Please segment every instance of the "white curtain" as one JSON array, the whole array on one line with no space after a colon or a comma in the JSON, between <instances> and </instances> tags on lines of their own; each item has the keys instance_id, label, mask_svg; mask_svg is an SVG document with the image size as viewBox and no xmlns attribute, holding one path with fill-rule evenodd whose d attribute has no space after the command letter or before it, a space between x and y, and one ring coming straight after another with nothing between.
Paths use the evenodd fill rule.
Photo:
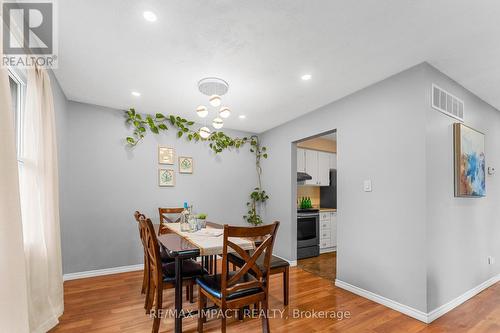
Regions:
<instances>
[{"instance_id":1,"label":"white curtain","mask_svg":"<svg viewBox=\"0 0 500 333\"><path fill-rule=\"evenodd\" d=\"M57 325L59 316L63 314L63 288L60 237L59 212L58 174L54 108L50 80L46 71L42 69L28 69L27 89L23 119L22 159L23 165L20 170L20 185L25 257L27 274L28 289L29 322L31 332L45 332Z\"/></svg>"},{"instance_id":2,"label":"white curtain","mask_svg":"<svg viewBox=\"0 0 500 333\"><path fill-rule=\"evenodd\" d=\"M11 109L11 98L7 71L0 68L0 332L8 332L25 333L29 332L28 319L27 286L24 256L20 201L19 200L18 168L17 163L14 124L14 118Z\"/></svg>"}]
</instances>

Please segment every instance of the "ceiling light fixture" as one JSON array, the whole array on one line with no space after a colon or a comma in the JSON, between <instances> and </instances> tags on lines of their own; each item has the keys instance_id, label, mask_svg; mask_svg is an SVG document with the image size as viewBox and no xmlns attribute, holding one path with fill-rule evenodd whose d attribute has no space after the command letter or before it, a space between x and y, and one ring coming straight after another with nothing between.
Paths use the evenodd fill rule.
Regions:
<instances>
[{"instance_id":1,"label":"ceiling light fixture","mask_svg":"<svg viewBox=\"0 0 500 333\"><path fill-rule=\"evenodd\" d=\"M230 117L231 113L230 109L227 107L222 107L219 112L219 116L222 118L226 118Z\"/></svg>"},{"instance_id":2,"label":"ceiling light fixture","mask_svg":"<svg viewBox=\"0 0 500 333\"><path fill-rule=\"evenodd\" d=\"M154 22L157 21L157 16L154 12L150 11L144 11L143 15L144 19L150 22Z\"/></svg>"},{"instance_id":3,"label":"ceiling light fixture","mask_svg":"<svg viewBox=\"0 0 500 333\"><path fill-rule=\"evenodd\" d=\"M301 79L305 81L307 81L311 79L312 77L312 75L310 74L305 74L301 76Z\"/></svg>"},{"instance_id":4,"label":"ceiling light fixture","mask_svg":"<svg viewBox=\"0 0 500 333\"><path fill-rule=\"evenodd\" d=\"M204 139L206 139L210 136L211 132L209 128L207 127L202 127L201 129L200 127L199 133L200 137Z\"/></svg>"},{"instance_id":5,"label":"ceiling light fixture","mask_svg":"<svg viewBox=\"0 0 500 333\"><path fill-rule=\"evenodd\" d=\"M215 107L219 107L222 102L221 96L225 95L229 89L229 84L224 80L219 78L213 77L209 77L203 79L198 82L198 88L201 93L207 96L209 96L208 100L211 106ZM219 129L224 126L224 122L222 118L228 118L231 114L231 110L227 107L222 107L219 111L217 117L213 119L212 125L215 129ZM205 118L208 114L208 110L205 106L201 105L196 109L198 116ZM210 130L206 127L201 127L199 133L202 138L208 138L210 135Z\"/></svg>"},{"instance_id":6,"label":"ceiling light fixture","mask_svg":"<svg viewBox=\"0 0 500 333\"><path fill-rule=\"evenodd\" d=\"M239 115L239 117L237 118L242 119L246 119L246 115Z\"/></svg>"},{"instance_id":7,"label":"ceiling light fixture","mask_svg":"<svg viewBox=\"0 0 500 333\"><path fill-rule=\"evenodd\" d=\"M218 117L214 119L212 125L215 129L221 129L223 126L223 120L220 118Z\"/></svg>"},{"instance_id":8,"label":"ceiling light fixture","mask_svg":"<svg viewBox=\"0 0 500 333\"><path fill-rule=\"evenodd\" d=\"M196 110L197 114L200 118L205 118L208 114L208 110L206 106L200 105Z\"/></svg>"},{"instance_id":9,"label":"ceiling light fixture","mask_svg":"<svg viewBox=\"0 0 500 333\"><path fill-rule=\"evenodd\" d=\"M136 97L140 97L141 95L142 94L136 91L132 91L131 94Z\"/></svg>"}]
</instances>

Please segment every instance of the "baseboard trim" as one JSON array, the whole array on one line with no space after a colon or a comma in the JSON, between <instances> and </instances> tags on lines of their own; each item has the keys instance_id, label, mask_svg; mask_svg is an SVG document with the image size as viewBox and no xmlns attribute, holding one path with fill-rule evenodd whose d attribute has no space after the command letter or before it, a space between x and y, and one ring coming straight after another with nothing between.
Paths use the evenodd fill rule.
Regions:
<instances>
[{"instance_id":1,"label":"baseboard trim","mask_svg":"<svg viewBox=\"0 0 500 333\"><path fill-rule=\"evenodd\" d=\"M337 279L335 281L335 285L340 288L344 289L383 305L428 324L439 318L491 286L500 281L500 273L454 299L447 303L427 313L421 311L384 297Z\"/></svg>"},{"instance_id":2,"label":"baseboard trim","mask_svg":"<svg viewBox=\"0 0 500 333\"><path fill-rule=\"evenodd\" d=\"M63 275L63 281L67 281L72 280L85 278L101 276L134 271L143 270L144 266L143 264L136 264L138 265L133 265L116 267L104 269L94 270L81 272L69 273Z\"/></svg>"},{"instance_id":3,"label":"baseboard trim","mask_svg":"<svg viewBox=\"0 0 500 333\"><path fill-rule=\"evenodd\" d=\"M275 254L272 255L288 262L290 265L290 267L294 267L297 266L297 261L295 260L289 260L280 256L279 256Z\"/></svg>"},{"instance_id":4,"label":"baseboard trim","mask_svg":"<svg viewBox=\"0 0 500 333\"><path fill-rule=\"evenodd\" d=\"M495 276L475 287L447 303L435 309L428 313L428 321L429 323L435 320L457 307L478 294L496 283L500 281L500 274Z\"/></svg>"},{"instance_id":5,"label":"baseboard trim","mask_svg":"<svg viewBox=\"0 0 500 333\"><path fill-rule=\"evenodd\" d=\"M338 279L335 280L335 285L340 288L347 290L353 293L378 303L409 316L425 323L428 323L427 320L428 317L426 313L382 296L376 294L345 282Z\"/></svg>"}]
</instances>

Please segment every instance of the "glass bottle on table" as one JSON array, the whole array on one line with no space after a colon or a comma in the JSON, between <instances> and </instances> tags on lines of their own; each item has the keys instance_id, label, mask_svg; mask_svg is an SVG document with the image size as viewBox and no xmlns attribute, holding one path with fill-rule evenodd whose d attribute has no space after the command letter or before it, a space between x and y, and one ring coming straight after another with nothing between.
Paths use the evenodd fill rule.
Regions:
<instances>
[{"instance_id":1,"label":"glass bottle on table","mask_svg":"<svg viewBox=\"0 0 500 333\"><path fill-rule=\"evenodd\" d=\"M184 202L184 209L181 213L180 220L180 230L183 232L189 232L190 230L189 219L190 213L188 207L188 203L186 202Z\"/></svg>"}]
</instances>

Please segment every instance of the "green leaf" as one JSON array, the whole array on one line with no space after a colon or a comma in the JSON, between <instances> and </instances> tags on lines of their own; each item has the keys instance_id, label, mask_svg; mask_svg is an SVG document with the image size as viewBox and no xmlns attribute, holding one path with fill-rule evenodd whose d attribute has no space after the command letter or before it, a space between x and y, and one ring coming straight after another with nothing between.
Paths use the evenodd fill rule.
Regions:
<instances>
[{"instance_id":1,"label":"green leaf","mask_svg":"<svg viewBox=\"0 0 500 333\"><path fill-rule=\"evenodd\" d=\"M159 132L158 128L154 125L152 126L150 126L151 131L155 134L158 134Z\"/></svg>"},{"instance_id":2,"label":"green leaf","mask_svg":"<svg viewBox=\"0 0 500 333\"><path fill-rule=\"evenodd\" d=\"M158 127L162 130L168 130L168 127L164 124L159 124Z\"/></svg>"},{"instance_id":3,"label":"green leaf","mask_svg":"<svg viewBox=\"0 0 500 333\"><path fill-rule=\"evenodd\" d=\"M176 121L175 120L175 116L171 115L170 116L170 121L172 125L175 125Z\"/></svg>"},{"instance_id":4,"label":"green leaf","mask_svg":"<svg viewBox=\"0 0 500 333\"><path fill-rule=\"evenodd\" d=\"M138 128L138 131L142 133L146 132L146 131L145 127L142 127L142 126Z\"/></svg>"},{"instance_id":5,"label":"green leaf","mask_svg":"<svg viewBox=\"0 0 500 333\"><path fill-rule=\"evenodd\" d=\"M183 133L183 131L178 131L177 136L178 138L182 137Z\"/></svg>"},{"instance_id":6,"label":"green leaf","mask_svg":"<svg viewBox=\"0 0 500 333\"><path fill-rule=\"evenodd\" d=\"M159 119L163 119L166 117L164 115L160 113L156 113L156 118Z\"/></svg>"},{"instance_id":7,"label":"green leaf","mask_svg":"<svg viewBox=\"0 0 500 333\"><path fill-rule=\"evenodd\" d=\"M135 140L131 137L127 137L126 140L129 144L134 144L135 142Z\"/></svg>"},{"instance_id":8,"label":"green leaf","mask_svg":"<svg viewBox=\"0 0 500 333\"><path fill-rule=\"evenodd\" d=\"M192 125L195 123L193 121L189 121L188 123L187 121L187 125L191 126Z\"/></svg>"},{"instance_id":9,"label":"green leaf","mask_svg":"<svg viewBox=\"0 0 500 333\"><path fill-rule=\"evenodd\" d=\"M263 154L264 159L265 158L269 157L268 156L267 152L266 154Z\"/></svg>"},{"instance_id":10,"label":"green leaf","mask_svg":"<svg viewBox=\"0 0 500 333\"><path fill-rule=\"evenodd\" d=\"M183 132L188 132L188 128L184 127L182 129Z\"/></svg>"}]
</instances>

